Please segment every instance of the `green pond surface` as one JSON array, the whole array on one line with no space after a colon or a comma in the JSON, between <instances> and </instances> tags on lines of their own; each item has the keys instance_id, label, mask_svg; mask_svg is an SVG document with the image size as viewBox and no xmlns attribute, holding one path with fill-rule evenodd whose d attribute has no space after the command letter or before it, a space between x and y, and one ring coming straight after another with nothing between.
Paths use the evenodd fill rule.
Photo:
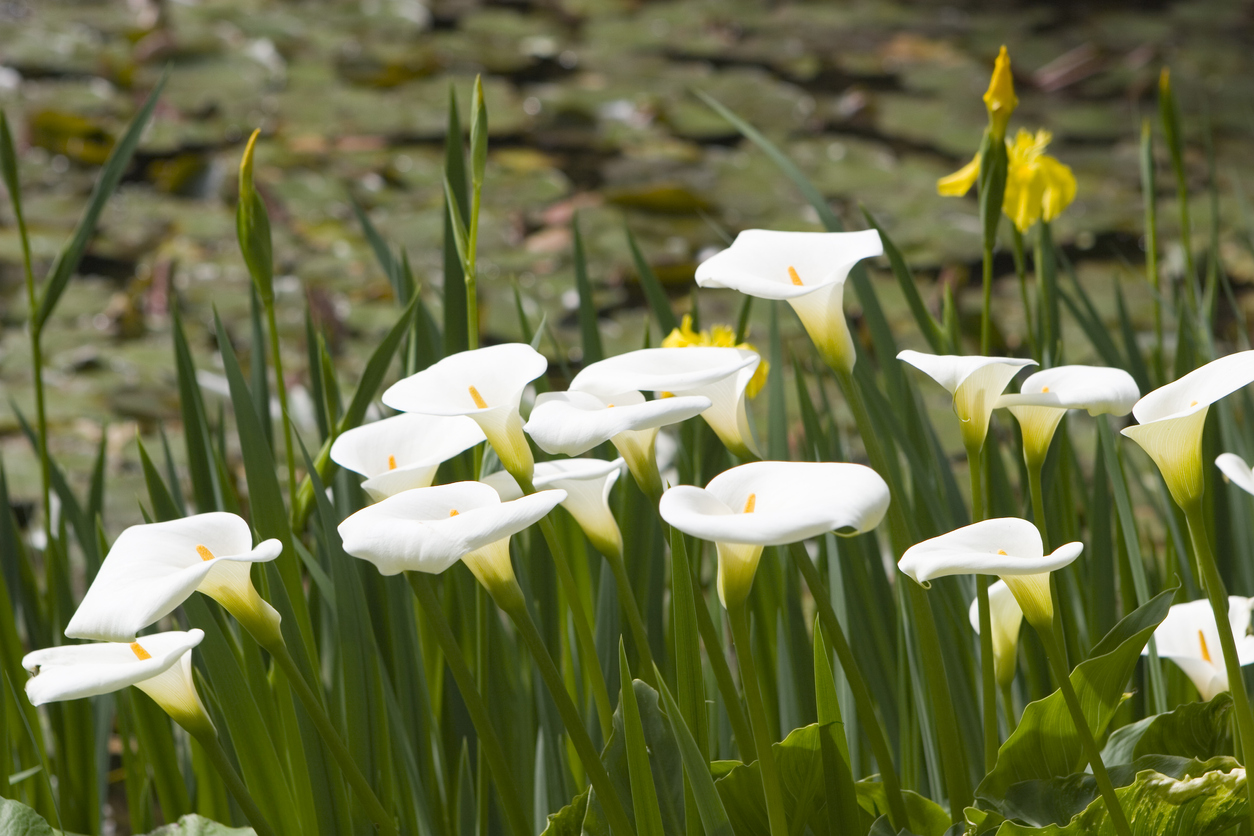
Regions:
<instances>
[{"instance_id":1,"label":"green pond surface","mask_svg":"<svg viewBox=\"0 0 1254 836\"><path fill-rule=\"evenodd\" d=\"M692 305L693 271L700 258L745 227L818 230L817 216L771 162L693 95L699 89L719 99L784 147L852 229L865 227L861 206L877 217L915 268L925 299L938 309L942 282L957 289L964 316L977 316L979 243L976 200L937 197L934 181L971 159L986 121L982 95L999 45L1009 46L1021 104L1010 127L1053 131L1052 153L1075 170L1079 197L1054 228L1089 292L1113 324L1116 284L1123 289L1136 321L1147 324L1150 299L1142 268L1143 202L1137 158L1142 118L1155 118L1160 67L1169 65L1184 115L1196 251L1210 249L1214 180L1220 262L1243 309L1254 274L1244 188L1254 180L1253 3L1220 0L1152 4L554 0L510 3L401 0L358 2L7 0L0 2L0 102L16 132L37 274L42 275L83 209L99 165L166 66L171 77L139 152L45 335L53 448L76 486L84 486L102 426L107 425L110 477L108 529L140 519L136 432L160 455L156 427L178 417L168 311L179 304L201 369L210 377L221 372L209 332L215 307L245 360L250 343L248 279L234 237L235 172L248 134L260 127L256 177L274 225L280 324L291 385L305 379L304 314L308 298L350 390L367 354L397 314L391 290L353 216L353 198L407 257L438 320L441 281L444 135L451 89L466 112L474 76L483 73L491 132L480 245L482 327L488 341L519 339L514 287L534 328L543 316L554 332L545 353L580 361L572 263L572 218L581 224L608 352L641 346L647 316L624 235L629 227L682 311ZM33 415L20 248L7 199L0 208L0 451L15 500L28 502L38 495L37 467L10 403ZM1164 274L1177 281L1183 270L1175 189L1159 134L1159 182ZM1019 351L1023 312L1008 256L994 299L1005 351ZM923 347L884 262L872 268L902 344ZM700 294L702 324L734 320L739 300L728 292ZM781 318L788 347L811 350L788 309ZM769 308L757 305L749 339L765 343ZM1067 332L1069 360L1094 356L1082 335ZM1237 319L1225 304L1220 336L1235 341ZM182 443L170 424L176 459Z\"/></svg>"}]
</instances>

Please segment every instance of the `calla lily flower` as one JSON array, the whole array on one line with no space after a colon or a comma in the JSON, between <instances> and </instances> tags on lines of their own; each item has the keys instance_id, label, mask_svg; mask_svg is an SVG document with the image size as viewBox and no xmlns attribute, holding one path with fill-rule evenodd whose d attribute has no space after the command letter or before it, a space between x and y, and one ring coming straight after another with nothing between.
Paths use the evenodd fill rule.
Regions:
<instances>
[{"instance_id":1,"label":"calla lily flower","mask_svg":"<svg viewBox=\"0 0 1254 836\"><path fill-rule=\"evenodd\" d=\"M872 530L884 517L890 500L887 484L874 470L856 463L754 462L729 469L711 480L704 489L691 486L676 486L663 495L658 511L666 522L685 533L716 544L718 552L718 591L725 608L741 605L748 594L764 546L791 544L831 531L850 536Z\"/></svg>"},{"instance_id":2,"label":"calla lily flower","mask_svg":"<svg viewBox=\"0 0 1254 836\"><path fill-rule=\"evenodd\" d=\"M735 332L730 326L723 324L715 324L709 329L696 330L693 325L693 318L691 314L684 314L678 327L674 328L660 343L660 347L691 347L698 346L735 347L761 354L754 345L746 341L737 341ZM746 388L746 393L750 399L755 398L765 384L769 373L769 363L762 359Z\"/></svg>"},{"instance_id":3,"label":"calla lily flower","mask_svg":"<svg viewBox=\"0 0 1254 836\"><path fill-rule=\"evenodd\" d=\"M999 580L988 588L992 631L992 644L996 679L1000 687L1006 687L1013 681L1016 672L1018 639L1023 616L1023 612L1006 582ZM980 630L978 601L973 599L969 612L970 623L978 635Z\"/></svg>"},{"instance_id":4,"label":"calla lily flower","mask_svg":"<svg viewBox=\"0 0 1254 836\"><path fill-rule=\"evenodd\" d=\"M623 545L621 531L609 505L610 492L622 472L625 461L621 458L611 462L590 458L578 458L536 463L534 485L538 490L555 489L565 491L566 497L560 503L577 522L595 548L601 553L612 559L621 557ZM513 501L523 496L522 490L507 471L497 471L481 480L495 489L503 502Z\"/></svg>"},{"instance_id":5,"label":"calla lily flower","mask_svg":"<svg viewBox=\"0 0 1254 836\"><path fill-rule=\"evenodd\" d=\"M1025 458L1030 463L1043 462L1058 424L1068 409L1085 409L1090 415L1109 414L1121 416L1129 413L1140 396L1139 389L1131 375L1120 369L1078 365L1067 365L1036 372L1025 380L1019 394L1002 395L996 406L1008 408L1019 422L1022 431Z\"/></svg>"},{"instance_id":6,"label":"calla lily flower","mask_svg":"<svg viewBox=\"0 0 1254 836\"><path fill-rule=\"evenodd\" d=\"M405 490L430 486L441 463L485 440L484 433L471 418L460 416L447 417L410 413L398 415L348 430L335 439L330 451L331 459L342 467L367 477L361 486L373 500L377 501Z\"/></svg>"},{"instance_id":7,"label":"calla lily flower","mask_svg":"<svg viewBox=\"0 0 1254 836\"><path fill-rule=\"evenodd\" d=\"M170 521L134 526L125 530L117 539L65 631L67 637L118 642L130 641L140 630L166 616L197 590L215 599L256 637L282 641L279 632L280 615L258 594L250 579L251 564L277 559L283 548L279 540L271 538L253 547L250 526L239 516L221 512L212 512Z\"/></svg>"},{"instance_id":8,"label":"calla lily flower","mask_svg":"<svg viewBox=\"0 0 1254 836\"><path fill-rule=\"evenodd\" d=\"M186 632L176 631L147 635L130 642L109 642L59 646L35 651L22 658L23 667L32 674L25 687L28 697L33 705L84 698L114 692L133 685L145 692L174 719L190 731L212 730L213 726L194 686L191 673L191 649L200 644L204 636L203 630L194 629Z\"/></svg>"},{"instance_id":9,"label":"calla lily flower","mask_svg":"<svg viewBox=\"0 0 1254 836\"><path fill-rule=\"evenodd\" d=\"M754 297L787 301L791 305L827 363L838 370L850 373L855 363L855 352L843 309L843 289L849 271L859 260L883 254L883 246L877 230L838 233L786 232L747 229L739 234L732 245L699 265L696 272L696 281L701 287L730 288Z\"/></svg>"},{"instance_id":10,"label":"calla lily flower","mask_svg":"<svg viewBox=\"0 0 1254 836\"><path fill-rule=\"evenodd\" d=\"M425 369L392 385L382 396L384 404L399 411L444 416L468 416L478 424L507 470L529 481L535 462L522 428L519 406L527 384L544 374L548 366L546 358L526 344L514 343L486 347L451 355Z\"/></svg>"},{"instance_id":11,"label":"calla lily flower","mask_svg":"<svg viewBox=\"0 0 1254 836\"><path fill-rule=\"evenodd\" d=\"M1021 368L1036 364L1033 360L1002 357L939 355L928 354L912 350L905 350L898 353L898 358L926 373L953 395L954 410L959 419L963 441L968 451L982 449L991 416L1005 387Z\"/></svg>"},{"instance_id":12,"label":"calla lily flower","mask_svg":"<svg viewBox=\"0 0 1254 836\"><path fill-rule=\"evenodd\" d=\"M1203 429L1209 405L1254 382L1254 350L1246 350L1217 359L1146 395L1135 404L1132 411L1139 424L1122 429L1123 434L1138 443L1158 466L1176 502L1187 511L1190 505L1200 500L1204 487L1201 446Z\"/></svg>"},{"instance_id":13,"label":"calla lily flower","mask_svg":"<svg viewBox=\"0 0 1254 836\"><path fill-rule=\"evenodd\" d=\"M701 414L729 450L741 458L757 458L759 454L751 431L745 400L746 388L762 358L747 349L715 347L643 349L629 352L591 364L579 372L569 385L572 392L588 392L606 399L628 390L647 391L662 395L668 394L706 397L712 405ZM622 451L630 467L633 457Z\"/></svg>"},{"instance_id":14,"label":"calla lily flower","mask_svg":"<svg viewBox=\"0 0 1254 836\"><path fill-rule=\"evenodd\" d=\"M1240 456L1230 453L1225 453L1216 458L1216 464L1229 481L1248 493L1254 494L1254 471Z\"/></svg>"},{"instance_id":15,"label":"calla lily flower","mask_svg":"<svg viewBox=\"0 0 1254 836\"><path fill-rule=\"evenodd\" d=\"M1230 688L1221 648L1216 619L1210 601L1203 599L1172 606L1167 616L1154 633L1158 655L1176 663L1197 688L1205 701ZM1254 604L1254 599L1230 595L1228 616L1237 645L1239 664L1243 666L1254 663L1254 636L1247 635L1251 621L1251 608ZM1142 651L1142 655L1148 654L1148 647Z\"/></svg>"},{"instance_id":16,"label":"calla lily flower","mask_svg":"<svg viewBox=\"0 0 1254 836\"><path fill-rule=\"evenodd\" d=\"M926 588L934 578L962 574L986 574L999 576L1012 592L1024 615L1035 628L1043 632L1052 631L1053 608L1048 574L1072 563L1082 552L1083 544L1079 542L1068 543L1046 556L1040 533L1032 523L1018 518L998 518L975 523L918 544L906 550L898 564L901 571Z\"/></svg>"},{"instance_id":17,"label":"calla lily flower","mask_svg":"<svg viewBox=\"0 0 1254 836\"><path fill-rule=\"evenodd\" d=\"M461 559L491 594L518 590L509 555L509 538L541 519L567 497L564 490L547 490L504 503L495 489L481 482L459 482L405 491L359 511L347 518L338 527L346 553L373 563L383 576L408 571L438 574Z\"/></svg>"},{"instance_id":18,"label":"calla lily flower","mask_svg":"<svg viewBox=\"0 0 1254 836\"><path fill-rule=\"evenodd\" d=\"M699 395L683 395L646 401L639 391L633 389L604 396L584 391L570 391L563 393L544 393L539 396L524 429L540 448L551 454L578 456L607 441L613 443L640 486L657 494L661 492L656 453L656 440L660 427L687 420L709 409L713 403L709 398ZM537 486L541 468L537 466Z\"/></svg>"}]
</instances>

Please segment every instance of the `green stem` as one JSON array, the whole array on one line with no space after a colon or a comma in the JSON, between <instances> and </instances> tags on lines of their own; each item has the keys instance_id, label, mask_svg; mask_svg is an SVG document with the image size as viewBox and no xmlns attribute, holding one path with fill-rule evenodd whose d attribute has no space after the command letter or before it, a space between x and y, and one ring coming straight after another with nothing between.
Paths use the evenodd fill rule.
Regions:
<instances>
[{"instance_id":1,"label":"green stem","mask_svg":"<svg viewBox=\"0 0 1254 836\"><path fill-rule=\"evenodd\" d=\"M1165 381L1164 338L1162 308L1158 262L1158 238L1156 218L1156 192L1151 123L1147 117L1142 124L1141 155L1141 168L1146 237L1146 267L1147 277L1152 289L1153 318L1155 339L1153 357L1155 380L1160 384Z\"/></svg>"},{"instance_id":2,"label":"green stem","mask_svg":"<svg viewBox=\"0 0 1254 836\"><path fill-rule=\"evenodd\" d=\"M281 413L281 421L284 433L285 451L290 501L294 502L297 494L296 469L291 422L288 407L287 393L282 364L281 351L274 300L270 298L263 301L268 324L270 346L276 381L276 387Z\"/></svg>"},{"instance_id":3,"label":"green stem","mask_svg":"<svg viewBox=\"0 0 1254 836\"><path fill-rule=\"evenodd\" d=\"M25 283L28 297L32 371L32 377L36 406L36 424L41 473L42 505L44 519L45 543L51 544L53 535L50 503L51 487L51 465L49 456L45 389L42 374L43 363L42 346L42 327L38 322L39 300L33 270L30 244L21 202L20 190L15 188L10 196L18 229L22 252ZM7 134L7 124L4 129Z\"/></svg>"},{"instance_id":4,"label":"green stem","mask_svg":"<svg viewBox=\"0 0 1254 836\"><path fill-rule=\"evenodd\" d=\"M466 292L467 326L468 348L472 350L479 347L479 323L477 299L477 255L476 255L482 187L480 183L473 183L472 188L472 201L468 234L466 261L464 268L464 280Z\"/></svg>"},{"instance_id":5,"label":"green stem","mask_svg":"<svg viewBox=\"0 0 1254 836\"><path fill-rule=\"evenodd\" d=\"M617 792L584 725L578 710L571 699L564 682L527 608L522 594L515 581L509 595L498 596L494 590L493 596L497 603L512 619L535 661L561 716L569 737L582 763L613 832L619 836L631 836L634 831Z\"/></svg>"},{"instance_id":6,"label":"green stem","mask_svg":"<svg viewBox=\"0 0 1254 836\"><path fill-rule=\"evenodd\" d=\"M266 819L214 734L210 733L194 734L209 759L221 776L228 790L235 799L257 836L276 836L276 832Z\"/></svg>"},{"instance_id":7,"label":"green stem","mask_svg":"<svg viewBox=\"0 0 1254 836\"><path fill-rule=\"evenodd\" d=\"M398 832L396 822L379 800L335 728L318 697L307 682L285 644L281 642L271 642L265 647L285 673L292 689L301 701L324 742L340 766L341 770L378 829L387 836L397 836Z\"/></svg>"},{"instance_id":8,"label":"green stem","mask_svg":"<svg viewBox=\"0 0 1254 836\"><path fill-rule=\"evenodd\" d=\"M620 607L628 623L636 649L637 658L640 668L638 676L656 690L657 686L654 663L649 644L647 631L627 573L623 557L621 553L613 555L604 555L615 578Z\"/></svg>"},{"instance_id":9,"label":"green stem","mask_svg":"<svg viewBox=\"0 0 1254 836\"><path fill-rule=\"evenodd\" d=\"M1100 793L1105 800L1108 814L1118 836L1132 836L1132 831L1103 761L1100 752L1071 681L1064 651L1057 630L1051 626L1047 631L1037 628L1053 671L1073 720L1074 725L1090 765Z\"/></svg>"},{"instance_id":10,"label":"green stem","mask_svg":"<svg viewBox=\"0 0 1254 836\"><path fill-rule=\"evenodd\" d=\"M1197 562L1200 568L1204 587L1211 604L1216 621L1239 733L1243 764L1254 763L1254 721L1228 613L1229 607L1228 595L1210 546L1201 497L1184 508ZM1247 782L1247 792L1250 799L1251 832L1254 832L1254 787Z\"/></svg>"},{"instance_id":11,"label":"green stem","mask_svg":"<svg viewBox=\"0 0 1254 836\"><path fill-rule=\"evenodd\" d=\"M479 740L479 752L483 754L495 780L499 798L511 831L517 836L526 836L530 828L501 744L491 720L491 715L476 684L475 679L466 663L456 638L445 616L437 595L428 576L417 572L407 572L406 576L435 636L463 699Z\"/></svg>"},{"instance_id":12,"label":"green stem","mask_svg":"<svg viewBox=\"0 0 1254 836\"><path fill-rule=\"evenodd\" d=\"M1016 225L1012 222L1010 226L1012 234L1014 262L1019 285L1027 339L1031 355L1039 360L1040 356L1035 331L1032 320L1032 311L1027 283L1025 249L1023 236Z\"/></svg>"},{"instance_id":13,"label":"green stem","mask_svg":"<svg viewBox=\"0 0 1254 836\"><path fill-rule=\"evenodd\" d=\"M749 710L750 722L757 750L758 760L766 801L769 826L771 836L785 836L789 833L782 791L772 749L773 742L768 723L752 653L747 605L740 603L729 608L728 615L740 670L742 683Z\"/></svg>"},{"instance_id":14,"label":"green stem","mask_svg":"<svg viewBox=\"0 0 1254 836\"><path fill-rule=\"evenodd\" d=\"M991 300L993 277L993 254L991 246L987 245L983 247L982 272L982 309L980 347L982 355L989 355L991 350Z\"/></svg>"},{"instance_id":15,"label":"green stem","mask_svg":"<svg viewBox=\"0 0 1254 836\"><path fill-rule=\"evenodd\" d=\"M584 605L584 600L574 576L563 544L550 518L546 516L540 520L540 527L553 558L558 578L572 611L577 646L582 668L589 679L603 740L608 740L611 734L613 710L597 653L591 623ZM530 480L513 474L526 495L535 494L535 487Z\"/></svg>"},{"instance_id":16,"label":"green stem","mask_svg":"<svg viewBox=\"0 0 1254 836\"><path fill-rule=\"evenodd\" d=\"M855 702L858 719L868 739L879 769L889 805L889 818L894 828L905 828L908 823L908 815L898 776L892 760L892 752L875 706L875 702L831 603L830 593L801 543L791 546L791 554L809 589L818 610L825 636L837 656Z\"/></svg>"},{"instance_id":17,"label":"green stem","mask_svg":"<svg viewBox=\"0 0 1254 836\"><path fill-rule=\"evenodd\" d=\"M1001 689L1004 713L1007 724L1008 735L1013 733L1017 726L1017 722L1014 709L1013 691L1011 683L1006 683Z\"/></svg>"},{"instance_id":18,"label":"green stem","mask_svg":"<svg viewBox=\"0 0 1254 836\"><path fill-rule=\"evenodd\" d=\"M487 593L479 583L475 586L476 633L476 680L481 690L489 689L490 653L490 620L491 616ZM489 782L486 747L480 745L476 751L476 836L486 836L488 831L490 803Z\"/></svg>"},{"instance_id":19,"label":"green stem","mask_svg":"<svg viewBox=\"0 0 1254 836\"><path fill-rule=\"evenodd\" d=\"M1042 539L1045 553L1050 553L1050 542L1045 514L1042 481L1043 461L1035 461L1027 460L1026 464L1029 478L1029 484L1034 520Z\"/></svg>"},{"instance_id":20,"label":"green stem","mask_svg":"<svg viewBox=\"0 0 1254 836\"><path fill-rule=\"evenodd\" d=\"M1000 740L999 741L996 701L996 682L992 641L991 614L988 591L990 579L987 575L976 574L978 616L980 627L979 639L981 659L982 707L985 765L985 773L990 772L996 763ZM982 446L978 448L968 447L967 451L972 497L972 521L977 522L985 518L985 493L983 487Z\"/></svg>"}]
</instances>

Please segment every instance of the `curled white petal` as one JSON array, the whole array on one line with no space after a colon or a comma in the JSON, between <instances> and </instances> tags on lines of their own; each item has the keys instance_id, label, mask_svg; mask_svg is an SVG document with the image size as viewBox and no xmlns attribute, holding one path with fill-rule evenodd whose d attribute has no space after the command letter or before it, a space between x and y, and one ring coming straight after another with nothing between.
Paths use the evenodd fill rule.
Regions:
<instances>
[{"instance_id":1,"label":"curled white petal","mask_svg":"<svg viewBox=\"0 0 1254 836\"><path fill-rule=\"evenodd\" d=\"M700 346L696 347L642 349L625 353L591 364L580 371L571 382L570 390L610 396L629 390L677 393L691 393L730 377L751 366L755 368L759 360L755 353L744 349Z\"/></svg>"},{"instance_id":2,"label":"curled white petal","mask_svg":"<svg viewBox=\"0 0 1254 836\"><path fill-rule=\"evenodd\" d=\"M517 411L526 385L547 371L547 360L527 344L510 343L461 352L447 357L424 370L395 383L381 396L384 404L399 411L448 416L470 415L504 407Z\"/></svg>"},{"instance_id":3,"label":"curled white petal","mask_svg":"<svg viewBox=\"0 0 1254 836\"><path fill-rule=\"evenodd\" d=\"M1120 369L1080 365L1067 365L1044 370L1032 374L1024 381L1019 394L1002 395L998 403L999 407L1022 405L1050 407L1061 409L1085 409L1090 415L1109 414L1120 416L1128 414L1141 395L1132 375Z\"/></svg>"},{"instance_id":4,"label":"curled white petal","mask_svg":"<svg viewBox=\"0 0 1254 836\"><path fill-rule=\"evenodd\" d=\"M833 284L843 283L854 264L865 258L881 255L884 247L876 230L836 233L790 232L752 229L741 232L730 247L716 254L698 266L695 279L701 287L729 288L760 298L789 300L808 295ZM791 277L795 271L799 284Z\"/></svg>"},{"instance_id":5,"label":"curled white petal","mask_svg":"<svg viewBox=\"0 0 1254 836\"><path fill-rule=\"evenodd\" d=\"M1254 382L1254 350L1247 350L1217 359L1146 395L1134 405L1132 412L1139 424L1180 418L1201 410L1232 393Z\"/></svg>"},{"instance_id":6,"label":"curled white petal","mask_svg":"<svg viewBox=\"0 0 1254 836\"><path fill-rule=\"evenodd\" d=\"M250 602L257 596L248 579L247 564L272 560L279 556L283 546L273 538L253 547L251 529L241 517L229 513L213 512L172 521L134 526L125 530L115 541L92 584L65 631L67 637L126 642L144 628L169 614L198 589L218 599L219 594L235 595Z\"/></svg>"},{"instance_id":7,"label":"curled white petal","mask_svg":"<svg viewBox=\"0 0 1254 836\"><path fill-rule=\"evenodd\" d=\"M540 448L551 454L578 456L622 433L654 429L687 420L710 408L712 401L701 395L683 395L646 401L638 390L628 390L603 396L583 391L540 394L524 428Z\"/></svg>"},{"instance_id":8,"label":"curled white petal","mask_svg":"<svg viewBox=\"0 0 1254 836\"><path fill-rule=\"evenodd\" d=\"M416 413L404 413L349 430L337 437L330 450L331 459L342 467L367 477L362 486L373 499L378 500L409 489L430 486L440 464L485 440L484 432L471 418L463 416L435 416Z\"/></svg>"},{"instance_id":9,"label":"curled white petal","mask_svg":"<svg viewBox=\"0 0 1254 836\"><path fill-rule=\"evenodd\" d=\"M910 350L899 352L898 358L923 371L953 394L954 409L959 419L964 444L969 449L977 449L983 445L992 411L996 407L1005 387L1021 368L1036 363L1031 360L1003 357L932 355Z\"/></svg>"},{"instance_id":10,"label":"curled white petal","mask_svg":"<svg viewBox=\"0 0 1254 836\"><path fill-rule=\"evenodd\" d=\"M882 478L867 466L846 463L756 462L729 469L712 480L704 489L687 486L673 487L663 495L659 510L665 520L682 531L708 541L760 545L781 545L800 541L830 531L847 534L869 531L881 521L889 505L889 492Z\"/></svg>"},{"instance_id":11,"label":"curled white petal","mask_svg":"<svg viewBox=\"0 0 1254 836\"><path fill-rule=\"evenodd\" d=\"M899 562L899 568L917 582L924 584L936 578L960 574L988 574L1008 577L1046 573L1062 568L1074 561L1082 553L1083 545L1077 542L1064 545L1048 556L1044 554L1040 535L1033 523L1017 518L997 518L976 523L920 543L906 550Z\"/></svg>"},{"instance_id":12,"label":"curled white petal","mask_svg":"<svg viewBox=\"0 0 1254 836\"><path fill-rule=\"evenodd\" d=\"M1248 493L1254 494L1254 472L1251 468L1240 456L1230 453L1224 453L1217 457L1216 464L1226 477L1234 484Z\"/></svg>"},{"instance_id":13,"label":"curled white petal","mask_svg":"<svg viewBox=\"0 0 1254 836\"><path fill-rule=\"evenodd\" d=\"M536 522L566 497L562 490L543 491L508 502L502 502L495 489L480 482L460 482L451 484L405 491L359 511L342 522L338 528L346 553L372 562L384 576L411 570L438 574L469 553L515 534Z\"/></svg>"},{"instance_id":14,"label":"curled white petal","mask_svg":"<svg viewBox=\"0 0 1254 836\"><path fill-rule=\"evenodd\" d=\"M1206 701L1228 688L1228 680L1214 612L1208 600L1203 599L1172 606L1167 616L1154 632L1156 651L1160 658L1170 659L1188 676ZM1254 636L1247 635L1251 620L1251 610L1254 600L1238 596L1229 596L1229 622L1237 641L1238 659L1241 666L1254 663ZM1141 655L1149 654L1147 645Z\"/></svg>"},{"instance_id":15,"label":"curled white petal","mask_svg":"<svg viewBox=\"0 0 1254 836\"><path fill-rule=\"evenodd\" d=\"M34 675L26 682L26 691L32 704L41 705L50 702L76 699L109 693L158 677L173 666L204 638L203 630L194 629L186 632L175 631L148 635L137 640L142 653L138 653L130 643L109 642L59 646L35 651L26 655L22 661L23 667Z\"/></svg>"},{"instance_id":16,"label":"curled white petal","mask_svg":"<svg viewBox=\"0 0 1254 836\"><path fill-rule=\"evenodd\" d=\"M1016 370L1026 366L1035 365L1035 361L1028 359L986 356L935 355L911 350L903 350L897 355L899 359L926 373L952 394L956 393L960 385L975 373L990 366L1003 366Z\"/></svg>"},{"instance_id":17,"label":"curled white petal","mask_svg":"<svg viewBox=\"0 0 1254 836\"><path fill-rule=\"evenodd\" d=\"M999 580L989 586L988 591L995 673L998 683L1005 685L1012 681L1015 673L1018 639L1023 617L1023 612L1011 590L1004 581ZM973 600L969 610L969 621L978 635L980 627L978 600Z\"/></svg>"}]
</instances>

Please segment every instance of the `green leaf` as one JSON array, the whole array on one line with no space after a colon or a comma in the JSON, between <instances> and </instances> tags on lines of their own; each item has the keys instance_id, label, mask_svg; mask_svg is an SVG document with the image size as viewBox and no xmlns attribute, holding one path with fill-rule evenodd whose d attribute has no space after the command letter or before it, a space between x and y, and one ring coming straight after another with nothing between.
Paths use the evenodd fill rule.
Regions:
<instances>
[{"instance_id":1,"label":"green leaf","mask_svg":"<svg viewBox=\"0 0 1254 836\"><path fill-rule=\"evenodd\" d=\"M255 129L246 146L239 169L239 193L236 215L237 237L244 260L254 286L262 300L268 304L273 301L273 263L271 231L266 206L255 187L254 178L254 150L261 129Z\"/></svg>"},{"instance_id":2,"label":"green leaf","mask_svg":"<svg viewBox=\"0 0 1254 836\"><path fill-rule=\"evenodd\" d=\"M56 833L46 820L33 809L17 801L0 798L0 832L8 836L56 836Z\"/></svg>"},{"instance_id":3,"label":"green leaf","mask_svg":"<svg viewBox=\"0 0 1254 836\"><path fill-rule=\"evenodd\" d=\"M704 759L675 702L658 671L657 678L667 717L680 750L685 774L690 782L702 824L708 836L732 836L733 832L727 813L710 771L709 765Z\"/></svg>"},{"instance_id":4,"label":"green leaf","mask_svg":"<svg viewBox=\"0 0 1254 836\"><path fill-rule=\"evenodd\" d=\"M664 335L668 334L679 327L679 320L675 315L664 288L643 254L635 237L630 228L625 227L627 242L641 287Z\"/></svg>"},{"instance_id":5,"label":"green leaf","mask_svg":"<svg viewBox=\"0 0 1254 836\"><path fill-rule=\"evenodd\" d=\"M1109 765L1127 763L1147 755L1156 754L1204 760L1233 753L1232 726L1232 696L1226 690L1208 702L1195 702L1182 705L1170 712L1152 716L1116 730L1112 733L1103 752L1103 761Z\"/></svg>"},{"instance_id":6,"label":"green leaf","mask_svg":"<svg viewBox=\"0 0 1254 836\"><path fill-rule=\"evenodd\" d=\"M174 823L159 828L151 832L148 836L255 836L255 832L251 827L239 828L231 828L195 814L184 816Z\"/></svg>"},{"instance_id":7,"label":"green leaf","mask_svg":"<svg viewBox=\"0 0 1254 836\"><path fill-rule=\"evenodd\" d=\"M488 120L481 76L476 76L471 105L472 118L470 132L470 154L472 182L477 189L484 181L488 140Z\"/></svg>"},{"instance_id":8,"label":"green leaf","mask_svg":"<svg viewBox=\"0 0 1254 836\"><path fill-rule=\"evenodd\" d=\"M104 165L94 187L86 209L70 239L58 253L50 271L32 327L40 330L46 324L75 271L90 240L105 204L116 189L128 167L134 152L146 127L169 75L168 69L163 74L139 112L131 122L122 138L116 143Z\"/></svg>"},{"instance_id":9,"label":"green leaf","mask_svg":"<svg viewBox=\"0 0 1254 836\"><path fill-rule=\"evenodd\" d=\"M836 689L830 654L817 615L814 626L813 658L818 723L830 732L820 737L824 780L825 802L828 812L828 834L855 833L860 825L859 807L850 764L848 745Z\"/></svg>"},{"instance_id":10,"label":"green leaf","mask_svg":"<svg viewBox=\"0 0 1254 836\"><path fill-rule=\"evenodd\" d=\"M1060 690L1028 705L1016 729L1001 747L996 764L976 790L976 796L993 801L1003 798L1010 786L1021 781L1069 775L1081 768L1083 757L1081 743ZM1100 737L1124 698L1124 687L1150 635L1166 616L1176 589L1172 588L1161 593L1120 621L1094 648L1089 659L1077 666L1070 677L1091 729L1096 737Z\"/></svg>"},{"instance_id":11,"label":"green leaf","mask_svg":"<svg viewBox=\"0 0 1254 836\"><path fill-rule=\"evenodd\" d=\"M878 232L882 241L885 255L888 259L893 273L911 310L917 324L934 353L941 354L949 353L951 349L940 325L927 308L923 301L913 276L901 252L885 231L867 209L863 206L862 211L867 223Z\"/></svg>"},{"instance_id":12,"label":"green leaf","mask_svg":"<svg viewBox=\"0 0 1254 836\"><path fill-rule=\"evenodd\" d=\"M639 836L660 836L664 833L658 798L654 782L655 775L650 763L650 751L646 743L645 734L636 698L635 687L628 664L623 639L619 638L619 662L621 689L621 699L618 712L621 718L630 782L630 791L633 803L636 832ZM664 774L659 770L656 776L664 778Z\"/></svg>"},{"instance_id":13,"label":"green leaf","mask_svg":"<svg viewBox=\"0 0 1254 836\"><path fill-rule=\"evenodd\" d=\"M1222 833L1246 817L1249 803L1245 787L1245 772L1234 759L1223 757L1205 761L1157 756L1151 756L1109 770L1122 806L1128 815L1134 836L1156 836L1169 833L1200 835ZM1031 781L1011 788L1015 819L1031 820L1028 825L1010 819L997 830L998 836L1112 836L1115 832L1091 775L1080 774L1043 781Z\"/></svg>"},{"instance_id":14,"label":"green leaf","mask_svg":"<svg viewBox=\"0 0 1254 836\"><path fill-rule=\"evenodd\" d=\"M598 326L598 316L593 296L592 288L587 269L586 255L577 214L572 221L574 253L573 257L576 287L579 299L579 316L583 353L582 362L586 365L604 359L604 352Z\"/></svg>"},{"instance_id":15,"label":"green leaf","mask_svg":"<svg viewBox=\"0 0 1254 836\"><path fill-rule=\"evenodd\" d=\"M547 825L541 836L583 836L583 824L585 817L591 788L589 787L573 799L571 803L547 817Z\"/></svg>"},{"instance_id":16,"label":"green leaf","mask_svg":"<svg viewBox=\"0 0 1254 836\"><path fill-rule=\"evenodd\" d=\"M919 836L942 836L950 827L950 817L944 808L927 798L906 789L903 794L907 809L908 827L902 831ZM868 811L885 821L888 811L887 796L882 783L867 778L856 784L860 804Z\"/></svg>"},{"instance_id":17,"label":"green leaf","mask_svg":"<svg viewBox=\"0 0 1254 836\"><path fill-rule=\"evenodd\" d=\"M466 284L462 264L455 245L455 232L453 228L452 213L447 206L444 213L443 246L443 353L449 355L466 349L468 345ZM455 88L450 84L448 123L445 142L445 183L451 183L459 214L464 217L469 210L469 201L466 184L466 164L460 121L458 115Z\"/></svg>"}]
</instances>

